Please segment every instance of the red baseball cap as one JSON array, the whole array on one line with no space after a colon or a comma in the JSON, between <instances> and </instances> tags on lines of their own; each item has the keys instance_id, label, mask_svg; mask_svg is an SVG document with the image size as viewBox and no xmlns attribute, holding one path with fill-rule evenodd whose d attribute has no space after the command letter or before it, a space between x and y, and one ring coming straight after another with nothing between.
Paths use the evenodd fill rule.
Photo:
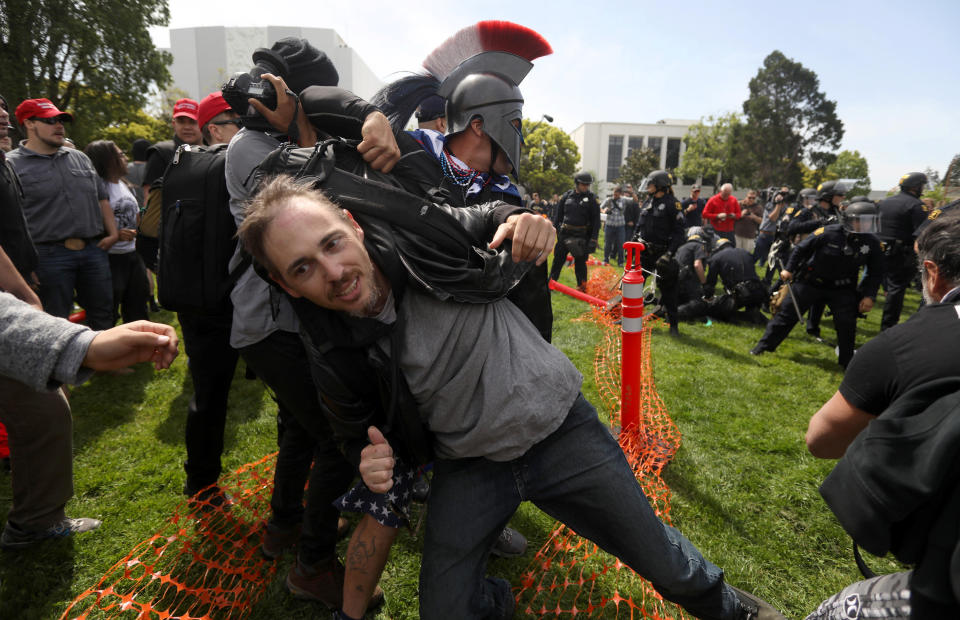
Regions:
<instances>
[{"instance_id":1,"label":"red baseball cap","mask_svg":"<svg viewBox=\"0 0 960 620\"><path fill-rule=\"evenodd\" d=\"M200 101L199 106L198 122L201 128L209 122L212 118L225 111L231 110L231 106L226 102L220 91L209 94Z\"/></svg>"},{"instance_id":2,"label":"red baseball cap","mask_svg":"<svg viewBox=\"0 0 960 620\"><path fill-rule=\"evenodd\" d=\"M58 109L49 99L43 98L25 100L17 106L15 113L18 123L22 124L26 120L33 118L41 118L64 117L72 121L73 117L70 113L64 112Z\"/></svg>"},{"instance_id":3,"label":"red baseball cap","mask_svg":"<svg viewBox=\"0 0 960 620\"><path fill-rule=\"evenodd\" d=\"M182 116L190 118L194 120L198 120L199 105L196 101L188 98L184 98L176 101L173 110L172 117L175 118Z\"/></svg>"}]
</instances>

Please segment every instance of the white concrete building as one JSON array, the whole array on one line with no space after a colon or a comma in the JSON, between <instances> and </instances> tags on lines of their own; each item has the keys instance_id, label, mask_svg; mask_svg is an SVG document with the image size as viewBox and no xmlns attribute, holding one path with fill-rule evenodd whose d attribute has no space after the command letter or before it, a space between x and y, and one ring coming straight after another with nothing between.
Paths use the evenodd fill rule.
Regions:
<instances>
[{"instance_id":1,"label":"white concrete building","mask_svg":"<svg viewBox=\"0 0 960 620\"><path fill-rule=\"evenodd\" d=\"M367 99L383 85L353 49L332 29L288 26L242 27L211 26L205 27L170 29L169 34L173 62L171 66L172 86L186 92L192 98L199 100L209 93L218 90L232 73L248 71L252 66L252 52L258 48L268 48L279 39L292 36L304 38L317 48L325 52L334 64L339 74L341 86Z\"/></svg>"},{"instance_id":2,"label":"white concrete building","mask_svg":"<svg viewBox=\"0 0 960 620\"><path fill-rule=\"evenodd\" d=\"M686 148L682 140L689 127L699 121L667 119L651 124L631 123L595 122L582 123L570 135L580 151L581 158L580 169L593 172L601 183L601 194L606 192L609 183L619 175L619 169L632 149L647 147L660 154L660 169L672 169L678 167Z\"/></svg>"}]
</instances>

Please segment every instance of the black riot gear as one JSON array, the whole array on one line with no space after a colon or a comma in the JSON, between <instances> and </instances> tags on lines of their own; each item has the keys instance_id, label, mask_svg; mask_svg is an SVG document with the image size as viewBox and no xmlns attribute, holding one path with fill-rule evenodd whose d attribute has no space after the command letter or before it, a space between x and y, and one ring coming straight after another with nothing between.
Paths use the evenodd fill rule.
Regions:
<instances>
[{"instance_id":1,"label":"black riot gear","mask_svg":"<svg viewBox=\"0 0 960 620\"><path fill-rule=\"evenodd\" d=\"M657 170L649 174L644 185L648 186L652 183L658 191L669 191L673 184L673 180L671 176L668 172L661 170Z\"/></svg>"},{"instance_id":2,"label":"black riot gear","mask_svg":"<svg viewBox=\"0 0 960 620\"><path fill-rule=\"evenodd\" d=\"M880 229L880 219L879 212L875 204L868 201L851 203L841 214L841 220L843 227L846 231L857 233L878 233Z\"/></svg>"},{"instance_id":3,"label":"black riot gear","mask_svg":"<svg viewBox=\"0 0 960 620\"><path fill-rule=\"evenodd\" d=\"M910 191L916 195L919 195L928 182L927 176L923 173L915 172L903 175L898 184L903 191Z\"/></svg>"},{"instance_id":4,"label":"black riot gear","mask_svg":"<svg viewBox=\"0 0 960 620\"><path fill-rule=\"evenodd\" d=\"M578 173L574 176L574 182L580 184L591 185L593 182L593 178L590 172L583 171Z\"/></svg>"},{"instance_id":5,"label":"black riot gear","mask_svg":"<svg viewBox=\"0 0 960 620\"><path fill-rule=\"evenodd\" d=\"M817 189L817 200L830 202L834 196L844 196L846 192L842 185L836 181L827 181L820 184Z\"/></svg>"}]
</instances>

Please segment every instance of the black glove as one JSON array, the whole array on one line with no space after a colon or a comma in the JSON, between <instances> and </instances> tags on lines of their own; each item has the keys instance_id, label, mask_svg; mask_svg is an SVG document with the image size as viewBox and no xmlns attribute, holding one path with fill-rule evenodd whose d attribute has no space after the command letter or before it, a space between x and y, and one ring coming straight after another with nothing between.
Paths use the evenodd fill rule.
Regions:
<instances>
[{"instance_id":1,"label":"black glove","mask_svg":"<svg viewBox=\"0 0 960 620\"><path fill-rule=\"evenodd\" d=\"M658 271L669 267L672 259L672 256L670 252L666 252L660 256L655 263L655 267Z\"/></svg>"},{"instance_id":2,"label":"black glove","mask_svg":"<svg viewBox=\"0 0 960 620\"><path fill-rule=\"evenodd\" d=\"M594 253L597 249L597 241L596 239L592 239L587 242L587 253L588 255Z\"/></svg>"}]
</instances>

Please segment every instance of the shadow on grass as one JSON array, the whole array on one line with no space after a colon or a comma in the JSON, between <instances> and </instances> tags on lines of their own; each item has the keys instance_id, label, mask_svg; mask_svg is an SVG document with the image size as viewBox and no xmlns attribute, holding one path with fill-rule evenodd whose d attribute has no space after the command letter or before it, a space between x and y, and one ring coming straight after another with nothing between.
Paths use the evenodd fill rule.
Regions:
<instances>
[{"instance_id":1,"label":"shadow on grass","mask_svg":"<svg viewBox=\"0 0 960 620\"><path fill-rule=\"evenodd\" d=\"M81 452L88 443L93 443L104 431L125 424L133 419L139 407L143 403L147 386L154 378L154 369L147 364L138 364L134 369L134 373L124 376L116 376L97 373L89 382L70 390L69 400L73 416L73 442L75 452Z\"/></svg>"},{"instance_id":2,"label":"shadow on grass","mask_svg":"<svg viewBox=\"0 0 960 620\"><path fill-rule=\"evenodd\" d=\"M17 551L0 551L0 618L23 620L45 620L58 617L58 608L62 601L71 599L70 587L73 581L75 556L74 541L71 537L40 543L32 547Z\"/></svg>"}]
</instances>

